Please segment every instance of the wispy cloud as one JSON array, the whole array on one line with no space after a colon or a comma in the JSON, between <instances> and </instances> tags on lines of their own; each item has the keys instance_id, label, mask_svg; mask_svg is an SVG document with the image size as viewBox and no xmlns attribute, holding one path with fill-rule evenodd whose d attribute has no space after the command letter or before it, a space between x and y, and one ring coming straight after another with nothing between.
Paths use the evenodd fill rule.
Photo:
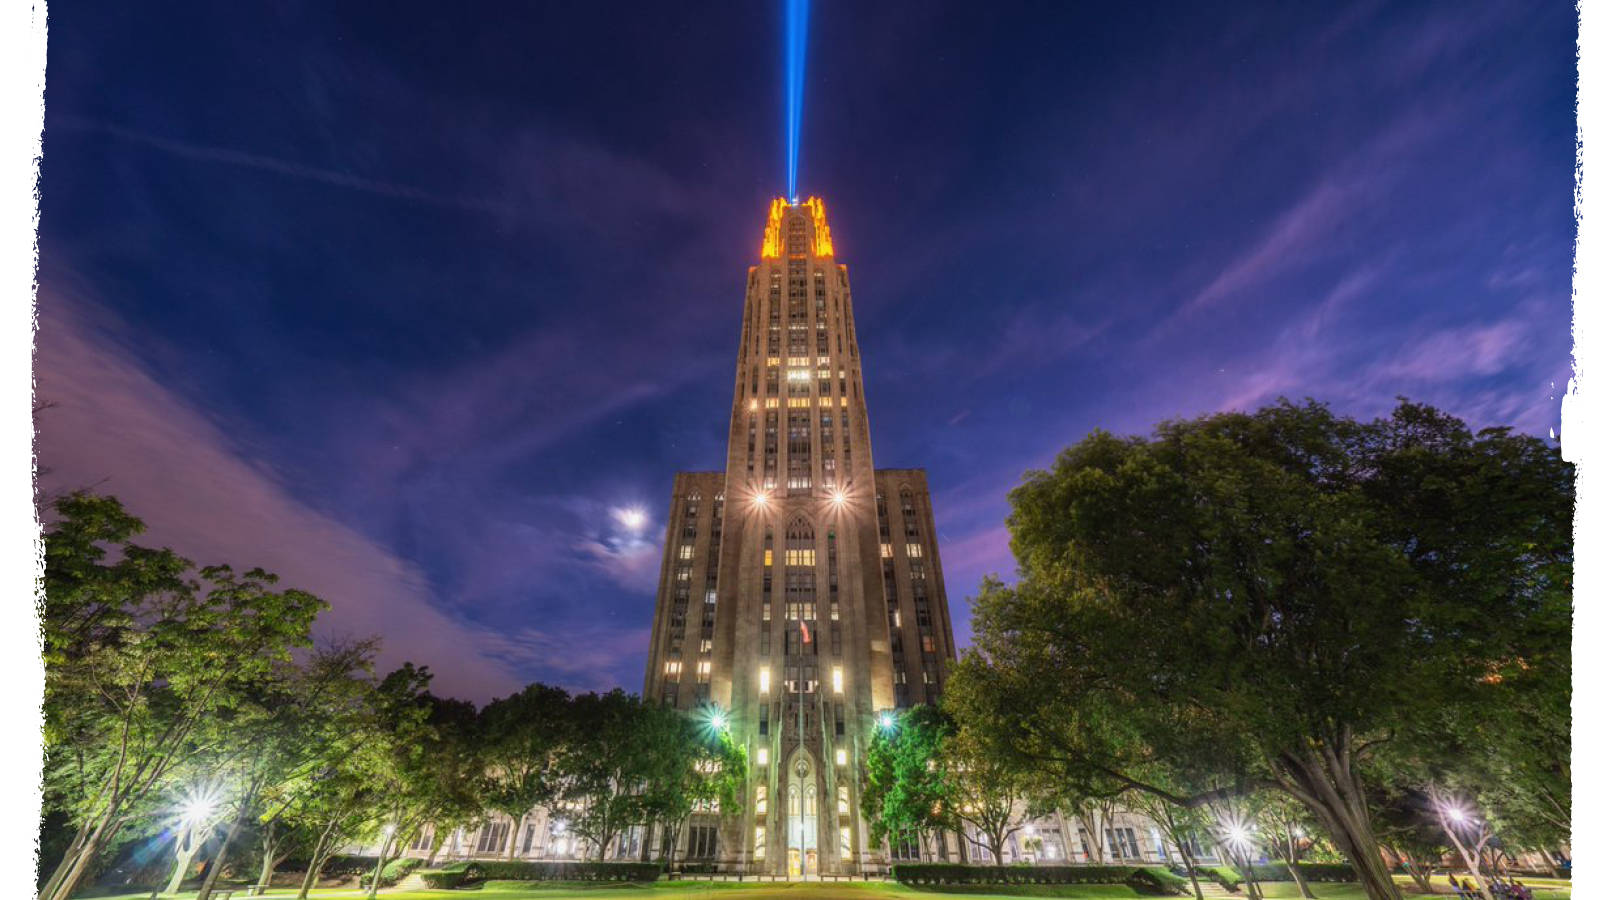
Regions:
<instances>
[{"instance_id":1,"label":"wispy cloud","mask_svg":"<svg viewBox=\"0 0 1600 900\"><path fill-rule=\"evenodd\" d=\"M289 177L406 201L492 212L505 212L512 208L501 200L444 195L402 184L375 179L238 149L187 142L151 134L110 123L62 113L53 113L48 120L49 127L100 133L131 143L190 160L248 168Z\"/></svg>"},{"instance_id":2,"label":"wispy cloud","mask_svg":"<svg viewBox=\"0 0 1600 900\"><path fill-rule=\"evenodd\" d=\"M310 591L331 603L318 625L323 634L383 636L382 663L390 667L408 659L434 669L437 690L476 698L513 689L522 681L509 667L478 650L489 631L447 616L434 603L432 586L416 566L344 524L298 501L269 467L239 452L220 421L169 392L106 334L118 331L103 309L42 290L39 301L38 398L51 405L40 414L37 456L43 470L39 488L46 497L89 485L117 497L150 527L142 541L171 547L201 563L225 562L239 566L259 565L282 576L284 584Z\"/></svg>"}]
</instances>

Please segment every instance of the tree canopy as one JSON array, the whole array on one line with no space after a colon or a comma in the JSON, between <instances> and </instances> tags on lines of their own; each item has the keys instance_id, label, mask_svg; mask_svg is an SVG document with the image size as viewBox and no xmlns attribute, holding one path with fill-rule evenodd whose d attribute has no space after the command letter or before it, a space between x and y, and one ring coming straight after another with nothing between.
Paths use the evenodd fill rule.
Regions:
<instances>
[{"instance_id":1,"label":"tree canopy","mask_svg":"<svg viewBox=\"0 0 1600 900\"><path fill-rule=\"evenodd\" d=\"M1283 402L1252 414L1228 413L1163 423L1151 439L1094 432L1012 492L1009 524L1020 577L1013 585L988 580L974 606L974 649L958 666L949 693L956 716L1035 757L1190 806L1207 801L1204 793L1169 791L1143 777L1150 761L1193 758L1198 738L1237 757L1240 781L1217 786L1225 792L1270 785L1302 802L1355 867L1371 897L1398 897L1378 850L1363 784L1363 767L1376 753L1415 759L1444 728L1495 727L1519 707L1561 709L1569 695L1573 472L1551 445L1501 428L1474 432L1434 408L1402 401L1388 417L1364 423L1335 416L1321 404ZM1546 772L1564 752L1559 741L1539 751Z\"/></svg>"}]
</instances>

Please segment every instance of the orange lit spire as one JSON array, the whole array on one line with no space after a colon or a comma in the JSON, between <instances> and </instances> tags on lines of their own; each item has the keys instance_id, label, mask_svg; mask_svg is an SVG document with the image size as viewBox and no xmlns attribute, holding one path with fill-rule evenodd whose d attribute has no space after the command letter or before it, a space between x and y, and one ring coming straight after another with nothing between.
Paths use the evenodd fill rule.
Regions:
<instances>
[{"instance_id":1,"label":"orange lit spire","mask_svg":"<svg viewBox=\"0 0 1600 900\"><path fill-rule=\"evenodd\" d=\"M769 210L769 216L764 235L761 259L775 259L780 256L781 248L781 225L786 202L780 198L773 200Z\"/></svg>"},{"instance_id":2,"label":"orange lit spire","mask_svg":"<svg viewBox=\"0 0 1600 900\"><path fill-rule=\"evenodd\" d=\"M815 237L813 247L814 255L818 257L832 257L834 253L831 237L831 232L827 223L823 201L819 197L812 196L807 199L805 205L811 212Z\"/></svg>"}]
</instances>

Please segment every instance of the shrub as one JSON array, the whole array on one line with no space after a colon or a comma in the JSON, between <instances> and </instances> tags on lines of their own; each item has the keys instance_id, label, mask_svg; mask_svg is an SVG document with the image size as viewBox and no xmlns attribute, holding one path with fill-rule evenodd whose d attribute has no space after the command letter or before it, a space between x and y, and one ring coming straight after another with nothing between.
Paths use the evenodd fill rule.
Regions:
<instances>
[{"instance_id":1,"label":"shrub","mask_svg":"<svg viewBox=\"0 0 1600 900\"><path fill-rule=\"evenodd\" d=\"M460 868L448 866L436 871L459 876L452 886L490 880L520 881L644 882L653 882L659 879L661 872L660 863L559 861L551 862L480 860L463 863Z\"/></svg>"},{"instance_id":2,"label":"shrub","mask_svg":"<svg viewBox=\"0 0 1600 900\"><path fill-rule=\"evenodd\" d=\"M1242 877L1231 867L1224 865L1216 866L1196 866L1194 870L1200 876L1218 883L1229 891L1236 891L1243 881Z\"/></svg>"},{"instance_id":3,"label":"shrub","mask_svg":"<svg viewBox=\"0 0 1600 900\"><path fill-rule=\"evenodd\" d=\"M1190 892L1190 885L1188 880L1167 868L1155 866L1149 866L1138 868L1128 879L1126 883L1141 893L1187 896Z\"/></svg>"},{"instance_id":4,"label":"shrub","mask_svg":"<svg viewBox=\"0 0 1600 900\"><path fill-rule=\"evenodd\" d=\"M336 877L368 874L376 865L378 861L376 856L362 855L336 855L328 857L321 870L322 877Z\"/></svg>"},{"instance_id":5,"label":"shrub","mask_svg":"<svg viewBox=\"0 0 1600 900\"><path fill-rule=\"evenodd\" d=\"M415 858L400 858L391 860L385 863L379 882L379 887L388 887L394 885L421 866L423 860ZM370 887L371 873L370 866L368 871L361 876L361 887ZM376 866L376 858L371 865Z\"/></svg>"},{"instance_id":6,"label":"shrub","mask_svg":"<svg viewBox=\"0 0 1600 900\"><path fill-rule=\"evenodd\" d=\"M1171 873L1154 866L1106 865L1058 865L1052 866L1018 865L1007 866L942 863L902 863L892 866L891 875L899 882L909 885L1040 884L1126 884L1147 892L1166 893L1175 887L1181 889L1182 881Z\"/></svg>"},{"instance_id":7,"label":"shrub","mask_svg":"<svg viewBox=\"0 0 1600 900\"><path fill-rule=\"evenodd\" d=\"M1309 882L1354 882L1358 879L1353 869L1348 863L1321 863L1299 862L1297 866L1303 878ZM1276 860L1255 866L1256 878L1265 881L1289 881L1293 880L1286 861Z\"/></svg>"},{"instance_id":8,"label":"shrub","mask_svg":"<svg viewBox=\"0 0 1600 900\"><path fill-rule=\"evenodd\" d=\"M467 868L463 866L459 868L435 869L423 870L418 873L426 886L435 889L454 889L466 882L467 874Z\"/></svg>"}]
</instances>

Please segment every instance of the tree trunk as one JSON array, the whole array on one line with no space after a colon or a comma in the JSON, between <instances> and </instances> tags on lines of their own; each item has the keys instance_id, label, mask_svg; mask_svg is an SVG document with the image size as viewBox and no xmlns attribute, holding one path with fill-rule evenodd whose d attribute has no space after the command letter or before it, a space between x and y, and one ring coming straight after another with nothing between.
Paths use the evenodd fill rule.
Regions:
<instances>
[{"instance_id":1,"label":"tree trunk","mask_svg":"<svg viewBox=\"0 0 1600 900\"><path fill-rule=\"evenodd\" d=\"M1331 747L1325 742L1300 754L1281 754L1276 761L1280 786L1306 806L1328 832L1334 844L1346 857L1370 900L1401 900L1400 890L1391 877L1372 829L1360 780L1352 768L1347 749ZM1348 746L1348 736L1341 744Z\"/></svg>"},{"instance_id":2,"label":"tree trunk","mask_svg":"<svg viewBox=\"0 0 1600 900\"><path fill-rule=\"evenodd\" d=\"M1540 848L1538 852L1546 867L1548 872L1552 878L1560 878L1560 869L1559 865L1553 856L1546 848Z\"/></svg>"},{"instance_id":3,"label":"tree trunk","mask_svg":"<svg viewBox=\"0 0 1600 900\"><path fill-rule=\"evenodd\" d=\"M1298 853L1294 831L1294 826L1285 822L1286 845L1285 863L1297 887L1300 897L1304 900L1316 900L1313 895L1299 867L1298 860ZM204 900L203 897L196 900Z\"/></svg>"},{"instance_id":4,"label":"tree trunk","mask_svg":"<svg viewBox=\"0 0 1600 900\"><path fill-rule=\"evenodd\" d=\"M388 860L388 852L398 830L385 836L381 845L376 865L367 894L368 900L373 900L377 895L383 870Z\"/></svg>"},{"instance_id":5,"label":"tree trunk","mask_svg":"<svg viewBox=\"0 0 1600 900\"><path fill-rule=\"evenodd\" d=\"M195 900L209 900L232 843L249 814L250 804L242 803L238 814L230 825L207 870Z\"/></svg>"},{"instance_id":6,"label":"tree trunk","mask_svg":"<svg viewBox=\"0 0 1600 900\"><path fill-rule=\"evenodd\" d=\"M258 893L264 892L269 885L278 861L277 855L278 845L276 838L276 818L268 821L262 835L262 851L263 855L261 871L257 881Z\"/></svg>"},{"instance_id":7,"label":"tree trunk","mask_svg":"<svg viewBox=\"0 0 1600 900\"><path fill-rule=\"evenodd\" d=\"M326 859L331 835L335 827L335 820L330 820L320 835L309 860L306 874L297 895L297 900L306 900L309 891L314 884Z\"/></svg>"},{"instance_id":8,"label":"tree trunk","mask_svg":"<svg viewBox=\"0 0 1600 900\"><path fill-rule=\"evenodd\" d=\"M89 863L99 854L108 835L109 819L103 813L93 828L80 827L81 840L75 838L75 850L70 848L45 888L40 894L40 900L63 900L72 894L86 871Z\"/></svg>"},{"instance_id":9,"label":"tree trunk","mask_svg":"<svg viewBox=\"0 0 1600 900\"><path fill-rule=\"evenodd\" d=\"M1179 854L1189 878L1196 900L1200 900L1203 896L1202 889L1195 868L1196 864L1187 847L1179 837L1172 841L1177 846ZM1169 835L1169 839L1173 836Z\"/></svg>"},{"instance_id":10,"label":"tree trunk","mask_svg":"<svg viewBox=\"0 0 1600 900\"><path fill-rule=\"evenodd\" d=\"M513 818L508 838L508 842L504 859L511 860L515 859L517 843L517 840L520 835L522 824L522 817L518 816Z\"/></svg>"},{"instance_id":11,"label":"tree trunk","mask_svg":"<svg viewBox=\"0 0 1600 900\"><path fill-rule=\"evenodd\" d=\"M192 863L193 858L200 845L194 827L186 827L180 835L175 846L176 852L176 857L173 871L164 893L169 894L177 893Z\"/></svg>"},{"instance_id":12,"label":"tree trunk","mask_svg":"<svg viewBox=\"0 0 1600 900\"><path fill-rule=\"evenodd\" d=\"M39 900L51 900L56 896L57 888L65 876L75 863L90 835L92 830L88 822L79 825L72 841L66 849L61 859L57 864L51 876L41 888L38 894Z\"/></svg>"},{"instance_id":13,"label":"tree trunk","mask_svg":"<svg viewBox=\"0 0 1600 900\"><path fill-rule=\"evenodd\" d=\"M1469 852L1456 835L1453 828L1446 825L1443 829L1466 863L1475 882L1475 887L1482 900L1495 900L1480 872L1479 860L1477 851Z\"/></svg>"}]
</instances>

